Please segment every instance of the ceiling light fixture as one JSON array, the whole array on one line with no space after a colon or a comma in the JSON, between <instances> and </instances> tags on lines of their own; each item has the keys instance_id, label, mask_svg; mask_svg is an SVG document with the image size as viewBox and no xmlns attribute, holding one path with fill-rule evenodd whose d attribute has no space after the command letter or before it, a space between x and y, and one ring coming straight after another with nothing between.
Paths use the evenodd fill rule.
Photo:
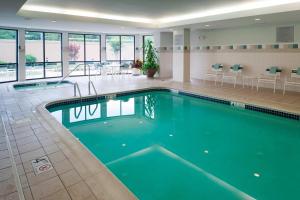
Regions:
<instances>
[{"instance_id":1,"label":"ceiling light fixture","mask_svg":"<svg viewBox=\"0 0 300 200\"><path fill-rule=\"evenodd\" d=\"M261 21L261 19L260 18L256 18L255 21Z\"/></svg>"},{"instance_id":2,"label":"ceiling light fixture","mask_svg":"<svg viewBox=\"0 0 300 200\"><path fill-rule=\"evenodd\" d=\"M78 16L94 18L123 21L134 22L150 24L154 22L153 20L146 18L136 17L132 17L117 15L108 14L81 10L73 9L69 9L54 7L45 6L33 5L26 5L26 4L20 9L26 11L42 12L47 13L62 14L67 15Z\"/></svg>"},{"instance_id":3,"label":"ceiling light fixture","mask_svg":"<svg viewBox=\"0 0 300 200\"><path fill-rule=\"evenodd\" d=\"M53 23L54 23L58 22L55 20L50 21Z\"/></svg>"},{"instance_id":4,"label":"ceiling light fixture","mask_svg":"<svg viewBox=\"0 0 300 200\"><path fill-rule=\"evenodd\" d=\"M211 10L197 12L183 15L173 16L163 18L159 19L159 23L168 23L187 20L214 16L239 12L252 10L266 8L277 6L285 5L295 3L299 3L300 1L300 0L284 0L286 1L278 0L263 0L265 1L261 1L251 2L239 4L232 6L218 8L214 9L209 9Z\"/></svg>"},{"instance_id":5,"label":"ceiling light fixture","mask_svg":"<svg viewBox=\"0 0 300 200\"><path fill-rule=\"evenodd\" d=\"M210 25L206 24L205 27L210 27Z\"/></svg>"},{"instance_id":6,"label":"ceiling light fixture","mask_svg":"<svg viewBox=\"0 0 300 200\"><path fill-rule=\"evenodd\" d=\"M61 14L65 15L86 17L93 18L112 20L132 22L139 23L155 25L161 25L176 22L182 21L202 18L222 15L236 13L241 13L247 11L276 7L296 3L300 3L300 0L284 0L286 1L278 0L261 0L259 1L253 1L247 2L225 7L221 7L213 9L180 15L173 16L169 16L157 19L153 19L140 17L136 17L117 15L105 13L94 12L85 10L75 9L70 9L58 7L44 6L43 5L31 4L26 3L21 9L21 11L29 11L47 13Z\"/></svg>"}]
</instances>

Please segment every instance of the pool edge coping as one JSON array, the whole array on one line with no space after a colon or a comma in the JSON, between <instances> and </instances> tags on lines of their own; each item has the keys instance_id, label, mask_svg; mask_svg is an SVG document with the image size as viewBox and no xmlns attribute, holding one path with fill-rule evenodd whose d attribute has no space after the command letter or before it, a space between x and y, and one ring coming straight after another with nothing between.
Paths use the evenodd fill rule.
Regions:
<instances>
[{"instance_id":1,"label":"pool edge coping","mask_svg":"<svg viewBox=\"0 0 300 200\"><path fill-rule=\"evenodd\" d=\"M66 102L70 103L72 101L80 101L80 97L75 97L71 98L70 97L66 98L58 99L44 102L37 106L37 110L48 125L58 134L60 139L65 143L70 142L76 145L76 146L80 145L80 152L86 150L91 157L100 164L110 176L110 179L114 181L117 187L113 189L117 191L122 191L126 190L129 197L125 199L138 199L131 190L116 177L102 162L102 161L95 157L92 152L79 141L76 138L69 130L55 119L50 113L47 108L47 107L51 106L55 104ZM157 87L147 87L136 89L130 90L126 90L98 95L98 98L106 99L104 98L110 96L116 97L124 95L128 95L136 93L159 90L166 90L170 92L174 92L178 94L192 96L197 98L202 97L201 99L205 98L208 100L214 99L220 101L226 102L230 106L231 102L235 102L240 103L257 108L271 110L275 111L294 115L300 117L300 113L291 113L291 112L259 105L246 103L239 101L235 101L223 98L213 96L205 95L195 92L189 91L185 89L175 89L171 87L161 87L155 86ZM89 96L84 96L83 99L86 100L96 100L97 96L95 95L91 95ZM68 141L68 136L72 138L72 141ZM257 110L253 111L261 112ZM99 168L101 171L103 168ZM251 108L247 110L252 110Z\"/></svg>"},{"instance_id":2,"label":"pool edge coping","mask_svg":"<svg viewBox=\"0 0 300 200\"><path fill-rule=\"evenodd\" d=\"M263 113L290 119L296 120L300 121L300 113L287 111L287 110L270 107L265 106L252 103L249 103L241 101L237 101L219 97L201 94L196 92L189 91L184 89L176 89L169 87L147 87L143 88L123 91L110 93L105 93L97 96L95 95L83 96L82 98L83 102L93 101L99 99L108 99L105 97L116 97L138 93L150 91L161 90L165 90L179 94L193 97L206 100L213 102L235 106L232 104L240 104L244 105L244 109ZM64 103L68 104L72 103L76 103L80 101L80 97L75 97L71 98L65 98L52 101L44 103L46 109L51 106L55 107L55 104L60 104ZM283 115L291 115L289 117Z\"/></svg>"}]
</instances>

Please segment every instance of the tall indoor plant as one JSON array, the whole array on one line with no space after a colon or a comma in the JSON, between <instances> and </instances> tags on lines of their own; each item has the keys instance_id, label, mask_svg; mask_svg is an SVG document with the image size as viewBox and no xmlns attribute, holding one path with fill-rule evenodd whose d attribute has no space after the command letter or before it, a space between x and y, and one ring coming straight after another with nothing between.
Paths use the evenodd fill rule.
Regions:
<instances>
[{"instance_id":1,"label":"tall indoor plant","mask_svg":"<svg viewBox=\"0 0 300 200\"><path fill-rule=\"evenodd\" d=\"M159 68L157 52L154 47L152 41L148 40L144 48L145 48L145 60L143 66L143 71L148 75L146 76L153 78L155 74Z\"/></svg>"}]
</instances>

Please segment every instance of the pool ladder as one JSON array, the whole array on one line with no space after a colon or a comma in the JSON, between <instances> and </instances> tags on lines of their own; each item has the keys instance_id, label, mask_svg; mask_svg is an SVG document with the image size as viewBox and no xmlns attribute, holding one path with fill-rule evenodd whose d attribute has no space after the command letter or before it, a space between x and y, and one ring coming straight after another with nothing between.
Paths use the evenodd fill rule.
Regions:
<instances>
[{"instance_id":1,"label":"pool ladder","mask_svg":"<svg viewBox=\"0 0 300 200\"><path fill-rule=\"evenodd\" d=\"M98 96L97 91L95 87L93 82L90 80L89 79L88 86L88 94L91 95L91 87L92 87L96 97L97 100L98 98ZM82 101L82 95L80 90L79 85L76 81L74 84L74 95L76 98L77 94L77 90L80 98L81 103Z\"/></svg>"},{"instance_id":2,"label":"pool ladder","mask_svg":"<svg viewBox=\"0 0 300 200\"><path fill-rule=\"evenodd\" d=\"M92 87L97 99L98 99L98 95L93 82L90 80L89 79L88 88L89 95L91 95L91 85Z\"/></svg>"},{"instance_id":3,"label":"pool ladder","mask_svg":"<svg viewBox=\"0 0 300 200\"><path fill-rule=\"evenodd\" d=\"M82 101L82 97L81 92L79 86L77 82L75 82L74 85L74 95L76 98L77 94L77 90L80 98L81 103Z\"/></svg>"}]
</instances>

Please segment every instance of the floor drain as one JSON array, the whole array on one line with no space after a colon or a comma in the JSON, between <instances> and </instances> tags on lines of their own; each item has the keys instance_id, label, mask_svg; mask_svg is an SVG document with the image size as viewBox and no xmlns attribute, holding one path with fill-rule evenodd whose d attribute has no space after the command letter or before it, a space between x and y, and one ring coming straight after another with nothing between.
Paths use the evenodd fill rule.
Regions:
<instances>
[{"instance_id":1,"label":"floor drain","mask_svg":"<svg viewBox=\"0 0 300 200\"><path fill-rule=\"evenodd\" d=\"M43 157L36 159L35 159L31 161L32 163L33 168L35 173L35 175L39 175L40 174L48 171L52 169L53 169L53 167L49 160L50 159L46 156L43 156Z\"/></svg>"}]
</instances>

